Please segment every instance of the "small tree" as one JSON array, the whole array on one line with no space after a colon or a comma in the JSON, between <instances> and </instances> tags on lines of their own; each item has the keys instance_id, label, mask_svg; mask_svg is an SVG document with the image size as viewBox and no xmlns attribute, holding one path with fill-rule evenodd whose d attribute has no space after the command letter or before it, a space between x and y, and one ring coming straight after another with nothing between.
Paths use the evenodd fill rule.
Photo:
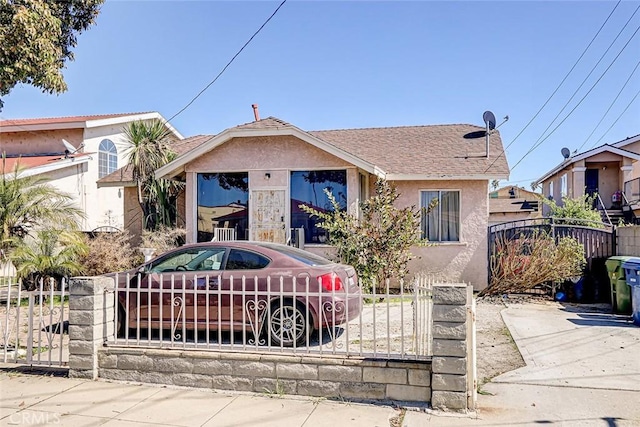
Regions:
<instances>
[{"instance_id":1,"label":"small tree","mask_svg":"<svg viewBox=\"0 0 640 427\"><path fill-rule=\"evenodd\" d=\"M67 61L73 60L72 48L76 46L78 34L86 30L94 23L104 0L69 0L61 1L39 0L0 0L0 71L0 96L6 95L19 83L30 84L49 93L60 93L66 91L67 87L61 72ZM2 100L0 100L0 111L2 107Z\"/></svg>"},{"instance_id":2,"label":"small tree","mask_svg":"<svg viewBox=\"0 0 640 427\"><path fill-rule=\"evenodd\" d=\"M409 262L413 257L410 251L411 247L425 244L426 240L421 238L421 216L426 210L413 207L397 208L394 204L399 196L398 191L384 179L378 179L375 185L375 195L360 203L361 218L340 209L340 205L331 192L324 189L334 210L325 212L319 211L305 205L299 205L302 210L322 220L318 226L328 231L330 244L336 248L336 260L354 267L364 288L369 290L374 286L382 288L387 279L402 279L407 275Z\"/></svg>"},{"instance_id":3,"label":"small tree","mask_svg":"<svg viewBox=\"0 0 640 427\"><path fill-rule=\"evenodd\" d=\"M174 226L177 218L177 197L184 185L176 181L155 178L155 170L175 159L176 155L171 148L172 134L161 120L153 120L149 122L139 121L131 122L125 130L125 134L127 139L125 151L129 156L129 160L133 173L133 178L136 183L138 192L138 201L144 216L143 221L143 228L147 230L155 230L159 225Z\"/></svg>"},{"instance_id":4,"label":"small tree","mask_svg":"<svg viewBox=\"0 0 640 427\"><path fill-rule=\"evenodd\" d=\"M61 279L82 272L82 266L79 261L80 257L86 254L88 249L81 234L77 232L54 230L38 230L34 235L21 240L11 253L10 258L16 267L18 277L23 280L23 286L31 290L37 288L42 279L46 290L50 280L54 279L57 289L61 283Z\"/></svg>"},{"instance_id":5,"label":"small tree","mask_svg":"<svg viewBox=\"0 0 640 427\"><path fill-rule=\"evenodd\" d=\"M594 197L587 194L576 198L562 197L562 206L557 205L555 201L544 198L540 198L551 210L551 216L560 220L564 224L569 224L582 225L594 227L602 227L602 218L600 212L594 208Z\"/></svg>"},{"instance_id":6,"label":"small tree","mask_svg":"<svg viewBox=\"0 0 640 427\"><path fill-rule=\"evenodd\" d=\"M72 196L53 187L46 178L39 176L24 176L18 162L11 171L6 166L6 159L3 155L0 171L0 250L6 254L24 237L33 229L42 229L54 224L58 227L62 226L72 229L76 229L80 220L84 215L81 209L75 204Z\"/></svg>"}]
</instances>

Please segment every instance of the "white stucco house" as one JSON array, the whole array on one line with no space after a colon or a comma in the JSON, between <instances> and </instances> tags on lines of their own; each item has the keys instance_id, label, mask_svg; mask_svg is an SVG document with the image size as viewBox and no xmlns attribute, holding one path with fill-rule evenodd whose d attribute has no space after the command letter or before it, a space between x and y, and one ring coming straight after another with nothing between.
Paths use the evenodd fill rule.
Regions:
<instances>
[{"instance_id":1,"label":"white stucco house","mask_svg":"<svg viewBox=\"0 0 640 427\"><path fill-rule=\"evenodd\" d=\"M127 163L128 158L126 150L124 130L129 123L139 121L162 120L177 140L183 139L182 135L175 129L157 112L116 114L49 118L9 119L0 121L0 152L6 156L0 175L12 173L16 164L19 164L24 175L41 175L47 177L52 185L61 190L72 195L77 205L82 209L86 216L81 226L83 231L91 231L101 227L124 228L123 208L124 204L124 193L122 187L98 188L97 181L118 169Z\"/></svg>"}]
</instances>

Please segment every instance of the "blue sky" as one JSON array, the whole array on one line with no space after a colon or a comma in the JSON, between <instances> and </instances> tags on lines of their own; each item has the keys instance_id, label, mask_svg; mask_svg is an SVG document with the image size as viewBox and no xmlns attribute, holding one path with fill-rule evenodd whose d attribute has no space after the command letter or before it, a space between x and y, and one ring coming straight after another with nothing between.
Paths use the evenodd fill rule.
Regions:
<instances>
[{"instance_id":1,"label":"blue sky","mask_svg":"<svg viewBox=\"0 0 640 427\"><path fill-rule=\"evenodd\" d=\"M289 0L213 86L171 122L183 135L210 134L253 120L252 103L258 103L262 117L275 116L306 130L456 123L484 125L481 113L491 109L499 121L508 114L511 120L499 127L511 167L535 144L547 135L546 130L636 10L640 1L622 1L596 40L548 104L524 132L520 133L564 78L618 2L614 1L471 1L345 2ZM166 119L174 115L211 81L281 2L265 1L106 1L96 25L80 36L74 59L63 72L70 90L55 97L28 86L17 86L5 100L2 119L151 111L159 111ZM608 114L604 115L640 60L640 25L639 10L550 130L571 111L612 63L597 85L558 129L512 170L510 181L526 187L562 160L561 147L585 150L597 144L611 143L640 133L640 96L630 103L640 90L640 69L635 72ZM603 121L590 139L586 139L603 117Z\"/></svg>"}]
</instances>

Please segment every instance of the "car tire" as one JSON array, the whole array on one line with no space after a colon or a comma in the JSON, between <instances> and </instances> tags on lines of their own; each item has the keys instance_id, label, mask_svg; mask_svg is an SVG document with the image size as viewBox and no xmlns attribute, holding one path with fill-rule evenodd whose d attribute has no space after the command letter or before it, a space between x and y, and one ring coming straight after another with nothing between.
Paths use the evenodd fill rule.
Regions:
<instances>
[{"instance_id":1,"label":"car tire","mask_svg":"<svg viewBox=\"0 0 640 427\"><path fill-rule=\"evenodd\" d=\"M310 331L310 327L305 308L302 304L291 301L284 301L273 304L270 309L267 326L269 337L267 342L274 346L292 347L306 344Z\"/></svg>"}]
</instances>

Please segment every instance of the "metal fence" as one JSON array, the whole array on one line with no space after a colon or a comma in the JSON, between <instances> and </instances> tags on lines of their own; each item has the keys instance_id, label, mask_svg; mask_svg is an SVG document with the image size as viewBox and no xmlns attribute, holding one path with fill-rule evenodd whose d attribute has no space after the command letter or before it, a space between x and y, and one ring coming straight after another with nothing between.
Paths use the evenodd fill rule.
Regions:
<instances>
[{"instance_id":1,"label":"metal fence","mask_svg":"<svg viewBox=\"0 0 640 427\"><path fill-rule=\"evenodd\" d=\"M56 288L55 282L40 280L35 290L27 291L22 289L21 283L14 278L4 276L0 285L0 360L5 363L10 362L52 366L67 366L69 357L68 345L69 341L68 330L68 293L65 280Z\"/></svg>"},{"instance_id":2,"label":"metal fence","mask_svg":"<svg viewBox=\"0 0 640 427\"><path fill-rule=\"evenodd\" d=\"M394 359L425 359L431 356L432 282L426 278L415 279L409 283L401 282L390 288L390 282L364 293L360 287L318 282L314 279L272 277L261 279L257 277L172 274L159 274L155 279L139 276L115 276L117 285L115 325L116 336L108 340L107 344L143 347L262 352L275 352L300 355L336 355Z\"/></svg>"}]
</instances>

